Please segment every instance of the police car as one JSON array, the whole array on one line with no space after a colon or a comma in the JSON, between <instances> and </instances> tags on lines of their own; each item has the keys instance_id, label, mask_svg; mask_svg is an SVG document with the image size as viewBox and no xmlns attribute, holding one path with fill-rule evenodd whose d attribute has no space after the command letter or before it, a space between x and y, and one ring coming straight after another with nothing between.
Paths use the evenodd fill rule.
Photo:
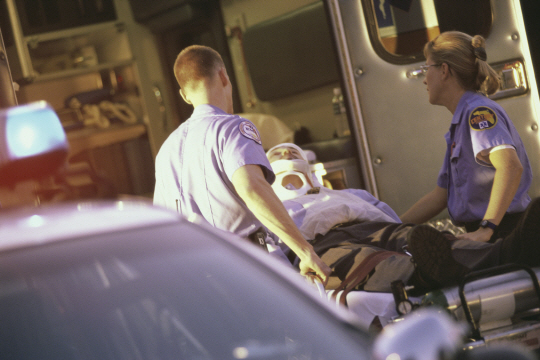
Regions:
<instances>
[{"instance_id":1,"label":"police car","mask_svg":"<svg viewBox=\"0 0 540 360\"><path fill-rule=\"evenodd\" d=\"M241 239L198 222L183 219L177 214L142 201L69 201L68 203L0 210L0 359L370 359L399 359L435 359L456 353L460 346L460 333L448 318L431 314L404 321L379 337L373 351L373 337L364 329L357 326L354 317L343 309L332 307L316 295L316 290L303 281L299 275ZM47 176L47 171L61 165L67 148L60 124L51 107L43 102L0 111L0 134L5 137L0 152L0 187L26 178ZM529 359L526 354L512 352L512 359Z\"/></svg>"},{"instance_id":2,"label":"police car","mask_svg":"<svg viewBox=\"0 0 540 360\"><path fill-rule=\"evenodd\" d=\"M369 336L320 303L289 272L267 259L265 255L237 245L238 239L180 219L173 213L140 202L118 202L80 203L3 212L0 220L0 358L33 359L225 359L261 358L266 359L297 357L302 358L347 359L369 358Z\"/></svg>"}]
</instances>

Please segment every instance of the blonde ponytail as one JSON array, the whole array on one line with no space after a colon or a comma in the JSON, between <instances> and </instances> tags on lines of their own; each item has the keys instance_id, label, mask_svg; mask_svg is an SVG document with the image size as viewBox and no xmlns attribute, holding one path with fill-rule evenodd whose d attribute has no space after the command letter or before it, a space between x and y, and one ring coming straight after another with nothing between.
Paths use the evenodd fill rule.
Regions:
<instances>
[{"instance_id":1,"label":"blonde ponytail","mask_svg":"<svg viewBox=\"0 0 540 360\"><path fill-rule=\"evenodd\" d=\"M481 91L488 95L495 93L498 89L500 84L498 75L487 62L487 56L485 48L485 39L479 35L472 37L465 33L454 31L450 31L442 33L433 40L427 43L424 48L424 55L437 64L447 63L457 78L459 83L465 90L474 91Z\"/></svg>"},{"instance_id":2,"label":"blonde ponytail","mask_svg":"<svg viewBox=\"0 0 540 360\"><path fill-rule=\"evenodd\" d=\"M474 49L474 53L476 57L476 64L478 68L478 74L476 78L475 85L477 88L488 95L495 93L500 87L500 82L499 77L495 70L486 62L487 58L485 47L485 40L481 35L477 35L472 38L471 43Z\"/></svg>"}]
</instances>

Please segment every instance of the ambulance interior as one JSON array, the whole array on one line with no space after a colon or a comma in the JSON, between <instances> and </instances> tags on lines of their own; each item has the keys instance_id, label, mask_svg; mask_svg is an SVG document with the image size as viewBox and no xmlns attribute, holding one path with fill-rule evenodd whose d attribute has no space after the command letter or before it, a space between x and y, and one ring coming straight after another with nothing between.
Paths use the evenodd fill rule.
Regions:
<instances>
[{"instance_id":1,"label":"ambulance interior","mask_svg":"<svg viewBox=\"0 0 540 360\"><path fill-rule=\"evenodd\" d=\"M268 149L281 142L293 142L314 154L312 169L325 185L335 189L358 188L373 190L365 159L361 155L365 143L357 122L350 116L356 109L350 92L351 80L343 77L343 63L336 53L337 41L330 29L329 7L353 1L287 0L180 0L176 1L102 0L105 9L100 19L79 24L57 24L47 13L54 8L44 0L38 0L39 6L32 10L29 1L0 0L0 22L13 77L20 87L16 94L19 104L45 100L52 105L62 120L70 142L70 172L64 178L73 198L116 196L120 194L150 198L153 190L153 159L167 135L190 116L192 108L180 99L172 70L174 60L181 49L192 44L209 45L221 53L233 84L235 112L253 121L260 131L264 148ZM426 304L430 302L444 304L458 319L469 323L472 329L470 346L481 346L502 341L519 341L534 349L540 348L540 287L537 279L540 269L535 269L536 276L524 270L508 268L469 278L458 288L440 290L420 298L408 299L406 293L380 294L357 291L347 295L350 308L367 318L378 316L383 324L401 320L397 303ZM373 52L383 64L410 64L406 78L422 78L417 66L425 61L422 52L424 43L446 30L457 30L489 37L495 18L491 0L359 0ZM501 75L503 88L494 98L520 97L531 92L531 80L526 73L523 58L494 65ZM0 199L3 205L49 201L59 195L57 183L22 184L16 195L0 192ZM412 204L382 192L382 198L400 213ZM393 84L381 83L377 88L364 89L358 102L367 102L369 92L385 92ZM433 224L441 230L459 231L443 215ZM386 160L376 155L369 158L370 166L376 168ZM398 122L405 123L424 110L409 111ZM528 31L529 43L538 42L538 32ZM366 117L367 128L384 119ZM357 67L353 76L360 78L368 69ZM102 102L112 103L112 110L102 110ZM442 156L434 150L433 156L442 161ZM537 137L533 149L538 148L540 142ZM434 184L435 176L425 181ZM390 138L386 142L400 142Z\"/></svg>"},{"instance_id":2,"label":"ambulance interior","mask_svg":"<svg viewBox=\"0 0 540 360\"><path fill-rule=\"evenodd\" d=\"M354 139L349 128L350 123L343 124L340 117L349 110L343 102L332 102L332 110L324 104L317 106L308 102L319 96L318 103L323 101L323 93L342 95L339 70L334 75L332 69L338 65L332 55L332 40L320 32L322 26L315 21L311 24L306 18L324 17L322 3L313 3L297 10L247 28L238 51L243 61L247 62L249 71L245 77L249 79L244 89L249 104L255 109L270 110L294 129L294 141L304 149L312 151L317 155L311 170L327 186L337 189L348 187L361 188L365 186L362 177L357 177ZM519 341L534 349L538 349L540 290L538 279L539 269L532 270L510 266L468 276L459 287L438 290L418 298L409 298L400 284L395 284L394 294L354 291L337 295L319 288L321 295L339 303L345 296L348 308L357 313L369 326L375 318L383 325L399 321L414 308L431 304L443 304L456 318L469 324L471 328L471 338L468 346L473 347L507 341ZM492 15L489 1L470 2L461 4L439 1L426 0L417 2L399 1L393 2L375 1L363 3L366 13L371 14L370 37L376 52L386 61L413 62L423 60L422 50L425 42L434 38L442 31L453 29L489 37L491 27ZM497 67L502 78L502 90L492 98L518 96L527 91L522 64L516 63L511 67L501 64ZM313 116L308 122L283 110L291 98L298 102L303 102L314 112L334 117L334 121L314 124L318 117ZM464 230L455 226L443 215L430 223L439 229L458 234ZM296 39L283 46L285 36L290 39L292 35L301 38L304 33L308 38ZM316 49L309 49L310 37L318 38ZM302 126L310 130L308 139L303 138ZM420 77L420 72L408 72L406 77ZM298 44L309 43L299 51ZM293 58L286 55L292 53L301 53ZM280 69L275 74L266 69ZM288 31L280 32L283 27L289 27ZM282 142L289 142L287 137Z\"/></svg>"}]
</instances>

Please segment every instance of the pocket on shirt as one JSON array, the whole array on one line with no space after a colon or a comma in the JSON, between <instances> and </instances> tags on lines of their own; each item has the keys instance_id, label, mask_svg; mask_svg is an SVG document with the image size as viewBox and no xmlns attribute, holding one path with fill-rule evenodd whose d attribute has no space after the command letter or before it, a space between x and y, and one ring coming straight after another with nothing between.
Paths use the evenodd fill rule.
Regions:
<instances>
[{"instance_id":1,"label":"pocket on shirt","mask_svg":"<svg viewBox=\"0 0 540 360\"><path fill-rule=\"evenodd\" d=\"M466 179L467 171L465 160L461 155L461 144L457 144L452 150L450 161L451 175L453 184L457 186L461 186L465 183Z\"/></svg>"}]
</instances>

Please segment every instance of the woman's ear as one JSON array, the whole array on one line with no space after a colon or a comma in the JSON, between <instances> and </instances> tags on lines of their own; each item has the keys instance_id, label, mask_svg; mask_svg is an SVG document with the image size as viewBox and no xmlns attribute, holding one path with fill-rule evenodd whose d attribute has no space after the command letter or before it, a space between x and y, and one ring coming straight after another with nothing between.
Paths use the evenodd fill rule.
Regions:
<instances>
[{"instance_id":1,"label":"woman's ear","mask_svg":"<svg viewBox=\"0 0 540 360\"><path fill-rule=\"evenodd\" d=\"M442 63L440 67L441 67L441 73L443 76L443 78L445 78L451 75L451 70L448 64L446 63Z\"/></svg>"}]
</instances>

